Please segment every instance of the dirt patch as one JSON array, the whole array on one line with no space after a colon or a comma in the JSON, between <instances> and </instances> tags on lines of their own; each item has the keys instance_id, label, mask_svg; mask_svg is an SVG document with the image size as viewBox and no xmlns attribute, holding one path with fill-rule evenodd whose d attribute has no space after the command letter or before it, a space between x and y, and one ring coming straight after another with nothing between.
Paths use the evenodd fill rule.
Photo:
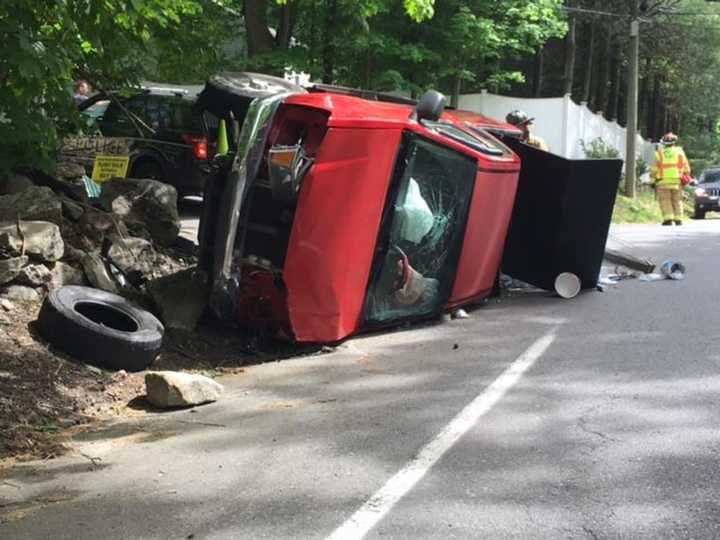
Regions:
<instances>
[{"instance_id":1,"label":"dirt patch","mask_svg":"<svg viewBox=\"0 0 720 540\"><path fill-rule=\"evenodd\" d=\"M136 417L157 413L154 409L141 406L145 392L144 373L109 372L77 362L54 349L35 332L33 325L40 307L40 302L14 302L14 308L9 312L0 307L0 470L18 461L33 459L50 459L66 452L64 444L71 434L87 429L94 423L119 417ZM196 372L213 377L221 374L242 372L244 366L266 362L301 354L316 353L319 349L269 341L233 328L226 328L213 321L205 321L195 333L167 331L163 350L151 368L155 370L182 370Z\"/></svg>"},{"instance_id":2,"label":"dirt patch","mask_svg":"<svg viewBox=\"0 0 720 540\"><path fill-rule=\"evenodd\" d=\"M44 341L35 334L33 324L40 306L36 302L19 303L9 312L5 313L3 322L0 326L0 459L13 457L19 460L30 458L51 458L63 453L63 432L69 428L118 414L129 398L143 392L142 375L106 372L77 363L52 351Z\"/></svg>"}]
</instances>

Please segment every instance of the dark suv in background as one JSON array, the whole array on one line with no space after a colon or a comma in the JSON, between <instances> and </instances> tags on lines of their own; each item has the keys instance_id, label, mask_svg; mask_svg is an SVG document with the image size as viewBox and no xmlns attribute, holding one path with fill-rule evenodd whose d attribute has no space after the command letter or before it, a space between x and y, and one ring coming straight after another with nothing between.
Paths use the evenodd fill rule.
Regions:
<instances>
[{"instance_id":1,"label":"dark suv in background","mask_svg":"<svg viewBox=\"0 0 720 540\"><path fill-rule=\"evenodd\" d=\"M693 191L694 211L694 219L704 219L707 211L720 211L720 166L716 166L705 170L701 175Z\"/></svg>"},{"instance_id":2,"label":"dark suv in background","mask_svg":"<svg viewBox=\"0 0 720 540\"><path fill-rule=\"evenodd\" d=\"M202 87L185 86L149 85L128 96L117 94L98 94L80 104L80 111L94 121L100 133L105 137L122 137L130 140L130 163L127 177L140 178L153 178L173 185L181 196L202 194L209 169L210 146L204 134L201 117L193 107L198 94Z\"/></svg>"}]
</instances>

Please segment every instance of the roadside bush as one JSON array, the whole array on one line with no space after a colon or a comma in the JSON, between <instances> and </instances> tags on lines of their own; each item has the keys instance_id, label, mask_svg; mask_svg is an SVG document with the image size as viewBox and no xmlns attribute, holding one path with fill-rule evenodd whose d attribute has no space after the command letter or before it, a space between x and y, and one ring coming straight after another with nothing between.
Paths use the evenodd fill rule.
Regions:
<instances>
[{"instance_id":1,"label":"roadside bush","mask_svg":"<svg viewBox=\"0 0 720 540\"><path fill-rule=\"evenodd\" d=\"M600 136L587 143L581 139L580 144L586 158L591 159L614 158L620 158L620 152L611 145L605 142Z\"/></svg>"}]
</instances>

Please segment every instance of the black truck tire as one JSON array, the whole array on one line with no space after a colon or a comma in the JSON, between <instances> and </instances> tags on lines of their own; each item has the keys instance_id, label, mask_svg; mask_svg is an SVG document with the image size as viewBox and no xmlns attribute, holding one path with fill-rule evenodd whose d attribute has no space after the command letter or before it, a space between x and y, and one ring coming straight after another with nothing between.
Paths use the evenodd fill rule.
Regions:
<instances>
[{"instance_id":1,"label":"black truck tire","mask_svg":"<svg viewBox=\"0 0 720 540\"><path fill-rule=\"evenodd\" d=\"M99 289L77 286L66 286L51 291L46 298L39 313L37 324L40 335L60 350L81 361L111 370L142 371L153 362L161 348L164 331L162 323L152 314L135 306L122 297Z\"/></svg>"},{"instance_id":2,"label":"black truck tire","mask_svg":"<svg viewBox=\"0 0 720 540\"><path fill-rule=\"evenodd\" d=\"M145 158L132 166L130 176L128 177L142 179L152 179L165 182L165 174L160 164L150 159Z\"/></svg>"}]
</instances>

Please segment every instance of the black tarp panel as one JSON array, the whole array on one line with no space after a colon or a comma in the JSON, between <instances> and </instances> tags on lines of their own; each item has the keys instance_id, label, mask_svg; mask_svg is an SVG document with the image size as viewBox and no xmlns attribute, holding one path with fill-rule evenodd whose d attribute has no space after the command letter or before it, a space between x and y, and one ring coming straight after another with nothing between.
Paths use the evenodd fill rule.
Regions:
<instances>
[{"instance_id":1,"label":"black tarp panel","mask_svg":"<svg viewBox=\"0 0 720 540\"><path fill-rule=\"evenodd\" d=\"M543 289L553 290L555 279L561 272L572 272L580 278L583 289L595 287L599 276L612 214L622 169L622 159L608 159L571 160L533 148L507 136L503 141L522 158L518 189L502 262L502 272Z\"/></svg>"}]
</instances>

